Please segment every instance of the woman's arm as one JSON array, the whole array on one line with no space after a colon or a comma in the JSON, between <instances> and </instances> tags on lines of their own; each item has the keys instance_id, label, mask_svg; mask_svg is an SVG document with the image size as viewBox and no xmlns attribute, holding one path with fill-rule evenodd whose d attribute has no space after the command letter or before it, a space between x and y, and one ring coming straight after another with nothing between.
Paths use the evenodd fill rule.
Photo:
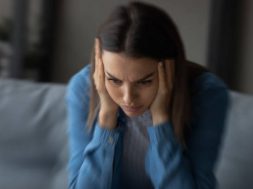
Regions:
<instances>
[{"instance_id":1,"label":"woman's arm","mask_svg":"<svg viewBox=\"0 0 253 189\"><path fill-rule=\"evenodd\" d=\"M223 87L208 88L208 87L197 94L193 99L193 112L191 126L192 130L187 142L188 147L186 151L182 150L181 146L177 141L173 132L172 126L170 122L167 122L154 127L150 127L148 131L150 139L150 145L146 160L146 170L152 181L156 189L166 189L164 188L173 189L214 189L216 184L214 173L214 167L216 162L223 133L226 115L229 103L228 90Z\"/></svg>"},{"instance_id":2,"label":"woman's arm","mask_svg":"<svg viewBox=\"0 0 253 189\"><path fill-rule=\"evenodd\" d=\"M69 188L73 189L86 188L92 189L107 188L111 188L112 166L115 149L120 133L118 129L110 130L101 128L99 124L96 122L94 129L90 131L86 128L86 124L89 108L89 89L90 85L89 80L89 66L88 66L73 77L68 86L67 97L66 95L68 114L68 121L69 129L68 127L70 155L68 167L69 175Z\"/></svg>"}]
</instances>

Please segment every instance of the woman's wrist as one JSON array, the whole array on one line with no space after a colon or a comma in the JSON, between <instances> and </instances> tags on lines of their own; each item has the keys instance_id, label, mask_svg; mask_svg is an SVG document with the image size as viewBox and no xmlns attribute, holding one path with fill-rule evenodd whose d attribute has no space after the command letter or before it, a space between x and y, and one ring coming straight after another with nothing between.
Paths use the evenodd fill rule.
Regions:
<instances>
[{"instance_id":1,"label":"woman's wrist","mask_svg":"<svg viewBox=\"0 0 253 189\"><path fill-rule=\"evenodd\" d=\"M115 111L106 111L101 109L99 112L99 124L102 128L113 129L116 127L117 121L117 112Z\"/></svg>"},{"instance_id":2,"label":"woman's wrist","mask_svg":"<svg viewBox=\"0 0 253 189\"><path fill-rule=\"evenodd\" d=\"M152 115L153 125L156 126L162 123L168 122L170 119L168 114L154 114L156 115Z\"/></svg>"}]
</instances>

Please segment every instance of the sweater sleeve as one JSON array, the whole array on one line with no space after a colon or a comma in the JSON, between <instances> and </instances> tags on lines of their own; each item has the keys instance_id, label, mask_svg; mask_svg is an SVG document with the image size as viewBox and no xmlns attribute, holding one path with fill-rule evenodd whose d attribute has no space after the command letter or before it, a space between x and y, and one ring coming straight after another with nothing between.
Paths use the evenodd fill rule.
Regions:
<instances>
[{"instance_id":1,"label":"sweater sleeve","mask_svg":"<svg viewBox=\"0 0 253 189\"><path fill-rule=\"evenodd\" d=\"M119 131L117 128L114 130L109 130L101 128L98 123L95 123L94 129L90 131L86 128L86 123L88 114L89 100L89 67L85 67L81 72L77 73L70 81L68 86L66 98L67 103L68 117L69 152L70 156L68 165L69 181L69 189L81 189L86 188L93 189L110 188L112 177L112 166L115 147L119 137Z\"/></svg>"},{"instance_id":2,"label":"sweater sleeve","mask_svg":"<svg viewBox=\"0 0 253 189\"><path fill-rule=\"evenodd\" d=\"M148 130L150 141L150 146L146 158L146 170L151 179L153 184L156 189L214 189L216 186L216 180L214 174L214 167L218 156L219 148L221 143L225 122L226 115L229 104L228 90L224 87L206 88L193 97L193 109L190 134L187 140L187 150L183 150L181 146L177 141L174 135L171 123L169 122L158 125L154 127L149 127Z\"/></svg>"}]
</instances>

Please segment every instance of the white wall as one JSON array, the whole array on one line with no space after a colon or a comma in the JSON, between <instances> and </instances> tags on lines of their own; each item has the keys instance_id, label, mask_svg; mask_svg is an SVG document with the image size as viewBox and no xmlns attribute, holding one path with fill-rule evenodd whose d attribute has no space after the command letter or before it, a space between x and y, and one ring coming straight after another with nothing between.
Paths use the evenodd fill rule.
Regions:
<instances>
[{"instance_id":1,"label":"white wall","mask_svg":"<svg viewBox=\"0 0 253 189\"><path fill-rule=\"evenodd\" d=\"M84 0L65 0L61 14L60 27L57 45L57 49L54 68L54 81L59 82L67 82L71 76L89 62L90 52L93 42L93 38L95 37L96 29L109 13L115 5L116 5L128 2L127 0ZM209 4L210 0L158 0L154 1L150 0L144 0L147 2L154 3L168 12L177 24L185 45L188 58L201 64L206 65L207 36L208 34L209 10Z\"/></svg>"}]
</instances>

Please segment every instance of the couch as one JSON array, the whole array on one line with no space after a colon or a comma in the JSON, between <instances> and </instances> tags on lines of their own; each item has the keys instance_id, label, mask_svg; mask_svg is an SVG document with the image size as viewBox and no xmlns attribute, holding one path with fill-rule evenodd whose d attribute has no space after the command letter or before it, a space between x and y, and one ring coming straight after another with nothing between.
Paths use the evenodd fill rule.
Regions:
<instances>
[{"instance_id":1,"label":"couch","mask_svg":"<svg viewBox=\"0 0 253 189\"><path fill-rule=\"evenodd\" d=\"M66 164L68 159L67 130L66 106L64 97L66 89L65 85L56 84L38 83L30 81L25 81L5 79L0 79L0 189L63 189L67 188L67 177ZM219 158L216 169L216 174L219 184L219 189L246 189L253 188L253 96L239 93L234 91L230 91L232 102L228 114L226 125L227 123Z\"/></svg>"}]
</instances>

